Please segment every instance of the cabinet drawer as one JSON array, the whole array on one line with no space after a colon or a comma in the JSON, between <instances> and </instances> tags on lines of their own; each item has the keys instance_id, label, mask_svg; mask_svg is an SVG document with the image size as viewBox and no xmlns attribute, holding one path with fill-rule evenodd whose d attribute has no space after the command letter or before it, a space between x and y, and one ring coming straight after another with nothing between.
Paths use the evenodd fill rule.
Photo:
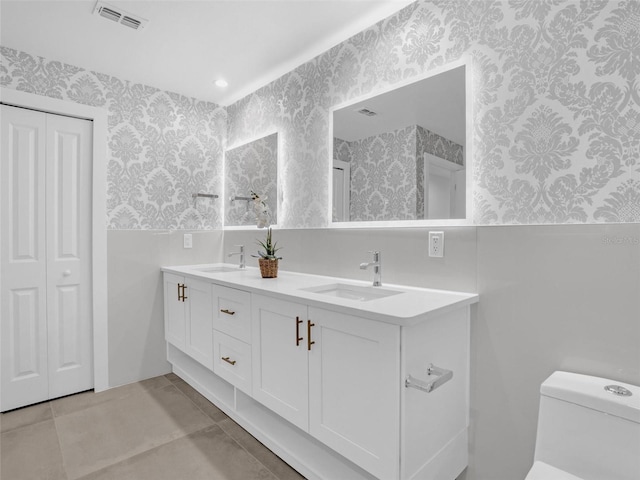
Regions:
<instances>
[{"instance_id":1,"label":"cabinet drawer","mask_svg":"<svg viewBox=\"0 0 640 480\"><path fill-rule=\"evenodd\" d=\"M215 308L213 324L213 328L247 343L251 343L251 311L250 304L251 298L249 293L241 290L215 285L214 288Z\"/></svg>"},{"instance_id":2,"label":"cabinet drawer","mask_svg":"<svg viewBox=\"0 0 640 480\"><path fill-rule=\"evenodd\" d=\"M226 380L247 394L251 395L251 346L219 331L214 330L213 334L214 340L214 373Z\"/></svg>"}]
</instances>

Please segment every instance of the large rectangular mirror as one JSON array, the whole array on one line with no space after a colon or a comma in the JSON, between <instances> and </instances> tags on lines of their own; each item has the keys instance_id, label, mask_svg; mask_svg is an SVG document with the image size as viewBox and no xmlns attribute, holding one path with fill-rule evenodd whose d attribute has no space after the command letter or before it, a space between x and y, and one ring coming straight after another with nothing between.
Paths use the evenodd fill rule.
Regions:
<instances>
[{"instance_id":1,"label":"large rectangular mirror","mask_svg":"<svg viewBox=\"0 0 640 480\"><path fill-rule=\"evenodd\" d=\"M252 192L256 193L267 205L270 212L270 224L277 224L277 175L278 153L278 134L274 133L269 135L236 147L229 149L225 152L225 227L250 226L256 226L256 216L252 206Z\"/></svg>"},{"instance_id":2,"label":"large rectangular mirror","mask_svg":"<svg viewBox=\"0 0 640 480\"><path fill-rule=\"evenodd\" d=\"M428 77L386 92L339 106L333 111L332 120L333 125L332 138L333 146L331 210L332 226L342 226L349 222L384 224L388 222L431 223L435 220L443 220L447 223L454 219L463 224L470 215L470 193L467 186L470 173L468 148L467 111L469 106L467 68L463 63Z\"/></svg>"}]
</instances>

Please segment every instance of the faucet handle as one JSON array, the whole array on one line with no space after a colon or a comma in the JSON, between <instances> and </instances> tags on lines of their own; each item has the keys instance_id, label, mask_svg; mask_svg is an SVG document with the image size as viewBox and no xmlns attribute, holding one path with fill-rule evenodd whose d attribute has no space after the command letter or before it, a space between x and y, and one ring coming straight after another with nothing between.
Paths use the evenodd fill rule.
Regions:
<instances>
[{"instance_id":1,"label":"faucet handle","mask_svg":"<svg viewBox=\"0 0 640 480\"><path fill-rule=\"evenodd\" d=\"M373 260L374 262L378 262L380 258L381 254L379 250L371 250L367 252L370 253L373 255Z\"/></svg>"}]
</instances>

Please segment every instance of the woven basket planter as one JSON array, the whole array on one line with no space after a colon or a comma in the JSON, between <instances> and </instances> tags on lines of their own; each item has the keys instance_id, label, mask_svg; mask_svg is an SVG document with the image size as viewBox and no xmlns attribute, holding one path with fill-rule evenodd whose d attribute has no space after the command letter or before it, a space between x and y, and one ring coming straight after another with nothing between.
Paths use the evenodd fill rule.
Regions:
<instances>
[{"instance_id":1,"label":"woven basket planter","mask_svg":"<svg viewBox=\"0 0 640 480\"><path fill-rule=\"evenodd\" d=\"M259 265L262 277L265 278L276 278L278 271L278 259L269 259L259 258Z\"/></svg>"}]
</instances>

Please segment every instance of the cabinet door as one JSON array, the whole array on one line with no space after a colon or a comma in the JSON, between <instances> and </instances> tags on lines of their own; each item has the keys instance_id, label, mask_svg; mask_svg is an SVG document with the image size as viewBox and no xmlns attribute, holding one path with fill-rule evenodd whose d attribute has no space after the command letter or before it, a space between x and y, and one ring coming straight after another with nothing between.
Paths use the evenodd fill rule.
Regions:
<instances>
[{"instance_id":1,"label":"cabinet door","mask_svg":"<svg viewBox=\"0 0 640 480\"><path fill-rule=\"evenodd\" d=\"M213 370L213 334L212 327L213 319L212 286L210 283L193 279L188 279L185 290L186 301L185 352L193 358L208 368Z\"/></svg>"},{"instance_id":2,"label":"cabinet door","mask_svg":"<svg viewBox=\"0 0 640 480\"><path fill-rule=\"evenodd\" d=\"M400 327L317 308L309 307L309 317L314 324L311 332L313 344L309 354L309 392L310 406L309 417L310 433L315 437L379 478L394 479L399 476L399 401L401 384L400 377Z\"/></svg>"},{"instance_id":3,"label":"cabinet door","mask_svg":"<svg viewBox=\"0 0 640 480\"><path fill-rule=\"evenodd\" d=\"M182 287L185 283L185 277L169 273L164 273L164 294L165 316L165 340L184 351L185 345L185 330L186 326L185 321L186 304L182 297Z\"/></svg>"},{"instance_id":4,"label":"cabinet door","mask_svg":"<svg viewBox=\"0 0 640 480\"><path fill-rule=\"evenodd\" d=\"M307 320L307 306L252 294L252 330L253 396L258 401L302 429L308 432L308 360L306 336Z\"/></svg>"}]
</instances>

